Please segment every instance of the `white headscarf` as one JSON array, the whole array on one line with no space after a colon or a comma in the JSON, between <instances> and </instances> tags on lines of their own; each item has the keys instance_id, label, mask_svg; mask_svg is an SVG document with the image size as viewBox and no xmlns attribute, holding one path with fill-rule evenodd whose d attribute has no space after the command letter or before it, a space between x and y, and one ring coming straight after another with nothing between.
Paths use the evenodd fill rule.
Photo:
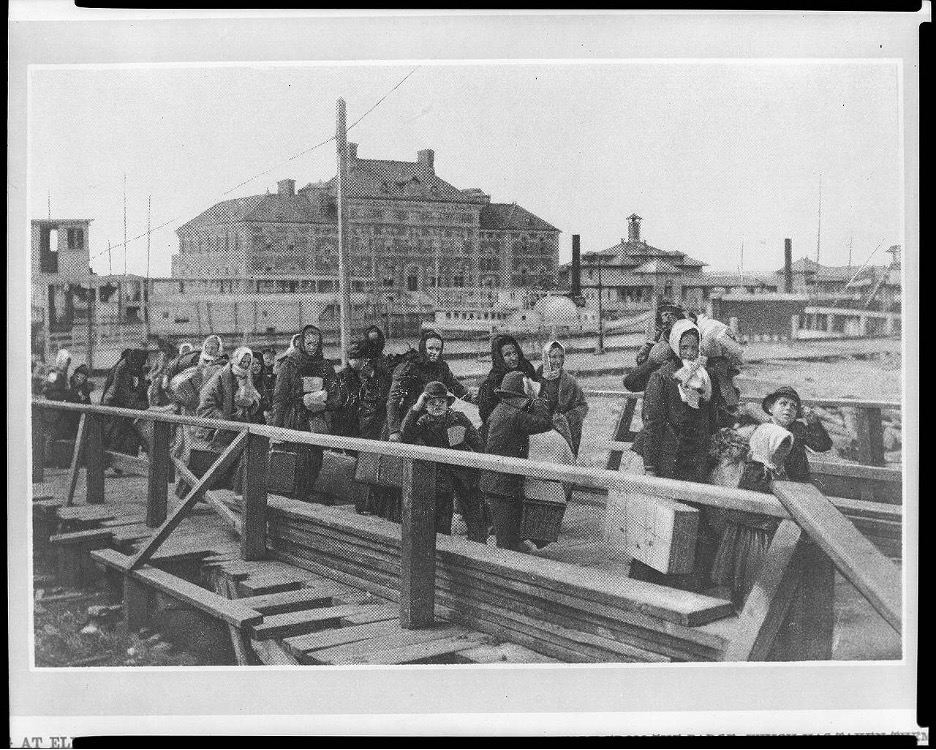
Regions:
<instances>
[{"instance_id":1,"label":"white headscarf","mask_svg":"<svg viewBox=\"0 0 936 750\"><path fill-rule=\"evenodd\" d=\"M242 418L248 417L254 406L260 402L260 395L253 384L250 363L245 369L239 365L245 356L250 356L252 365L253 353L249 347L241 346L235 350L230 362L231 371L238 380L238 388L234 398L235 404L238 409L238 416Z\"/></svg>"},{"instance_id":2,"label":"white headscarf","mask_svg":"<svg viewBox=\"0 0 936 750\"><path fill-rule=\"evenodd\" d=\"M772 470L777 471L781 469L784 461L791 449L794 437L790 431L771 422L759 425L754 431L749 439L750 451L749 458L762 464Z\"/></svg>"},{"instance_id":3,"label":"white headscarf","mask_svg":"<svg viewBox=\"0 0 936 750\"><path fill-rule=\"evenodd\" d=\"M712 396L712 385L711 380L705 368L705 359L700 357L694 360L681 359L683 366L673 375L679 382L679 392L681 400L692 408L698 409L702 401L709 401ZM694 331L701 342L701 335L697 326L690 319L682 319L674 322L669 335L669 344L672 350L679 356L680 348L680 341L683 335L690 331Z\"/></svg>"},{"instance_id":4,"label":"white headscarf","mask_svg":"<svg viewBox=\"0 0 936 750\"><path fill-rule=\"evenodd\" d=\"M203 362L210 363L217 361L221 356L223 352L223 343L220 337L216 335L209 335L204 341L202 347L202 353L199 359ZM206 350L209 342L215 339L218 343L218 354L213 357L208 354Z\"/></svg>"},{"instance_id":5,"label":"white headscarf","mask_svg":"<svg viewBox=\"0 0 936 750\"><path fill-rule=\"evenodd\" d=\"M54 366L55 369L66 373L70 363L71 359L70 353L64 348L58 351L56 355Z\"/></svg>"},{"instance_id":6,"label":"white headscarf","mask_svg":"<svg viewBox=\"0 0 936 750\"><path fill-rule=\"evenodd\" d=\"M187 353L194 350L194 345L189 342L183 342L179 348L179 355Z\"/></svg>"},{"instance_id":7,"label":"white headscarf","mask_svg":"<svg viewBox=\"0 0 936 750\"><path fill-rule=\"evenodd\" d=\"M560 342L554 340L549 342L544 346L542 356L542 376L543 380L551 381L556 379L560 376L562 369L561 367L557 369L552 368L549 358L549 353L552 349L557 347L562 350L563 354L566 352Z\"/></svg>"},{"instance_id":8,"label":"white headscarf","mask_svg":"<svg viewBox=\"0 0 936 750\"><path fill-rule=\"evenodd\" d=\"M231 359L231 368L233 373L239 378L244 378L250 374L250 364L252 364L253 356L252 350L246 346L241 346L235 350ZM249 356L251 361L246 368L241 368L240 363L245 356Z\"/></svg>"}]
</instances>

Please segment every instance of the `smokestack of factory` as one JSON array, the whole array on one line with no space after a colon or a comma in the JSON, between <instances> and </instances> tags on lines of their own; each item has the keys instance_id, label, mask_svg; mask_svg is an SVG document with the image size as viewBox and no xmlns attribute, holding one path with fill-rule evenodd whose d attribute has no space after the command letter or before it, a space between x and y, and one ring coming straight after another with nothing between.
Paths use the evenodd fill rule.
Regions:
<instances>
[{"instance_id":1,"label":"smokestack of factory","mask_svg":"<svg viewBox=\"0 0 936 750\"><path fill-rule=\"evenodd\" d=\"M793 293L792 251L792 242L790 238L786 238L784 241L784 291L787 293Z\"/></svg>"}]
</instances>

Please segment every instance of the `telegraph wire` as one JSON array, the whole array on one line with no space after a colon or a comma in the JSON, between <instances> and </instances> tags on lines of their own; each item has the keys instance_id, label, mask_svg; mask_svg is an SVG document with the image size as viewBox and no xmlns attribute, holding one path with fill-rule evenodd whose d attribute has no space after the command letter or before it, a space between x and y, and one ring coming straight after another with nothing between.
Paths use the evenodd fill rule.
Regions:
<instances>
[{"instance_id":1,"label":"telegraph wire","mask_svg":"<svg viewBox=\"0 0 936 750\"><path fill-rule=\"evenodd\" d=\"M333 135L328 138L310 147L305 149L261 172L254 175L228 190L220 194L221 198L259 178L335 140L335 136ZM98 258L116 248L123 247L126 254L126 247L129 243L146 236L151 233L159 230L181 219L181 216L176 216L149 230L127 239L123 243L102 250L90 256L89 262ZM408 73L373 105L348 127L349 131L375 110L414 73L421 67L417 66Z\"/></svg>"}]
</instances>

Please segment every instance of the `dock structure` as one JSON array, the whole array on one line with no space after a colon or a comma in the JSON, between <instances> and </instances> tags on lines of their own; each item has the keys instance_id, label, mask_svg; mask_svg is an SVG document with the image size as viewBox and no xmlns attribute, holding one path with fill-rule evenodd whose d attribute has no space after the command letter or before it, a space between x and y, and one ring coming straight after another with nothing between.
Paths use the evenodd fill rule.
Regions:
<instances>
[{"instance_id":1,"label":"dock structure","mask_svg":"<svg viewBox=\"0 0 936 750\"><path fill-rule=\"evenodd\" d=\"M833 646L833 589L836 572L850 582L898 635L902 629L902 594L899 558L901 507L892 500L827 497L814 486L776 481L773 495L577 466L564 466L419 446L321 435L258 425L191 418L163 413L33 400L34 413L53 408L82 414L69 468L44 478L41 460L32 478L51 492L33 500L34 546L58 559L60 573L78 582L103 571L122 597L127 628L145 625L159 597L168 597L206 614L228 629L238 664L374 664L518 662L668 662L831 659ZM738 609L728 600L628 578L627 563L610 559L592 534L602 491L752 513L779 523L753 589ZM434 533L435 474L438 465L494 470L589 488L584 500L571 503L564 524L565 541L537 555L521 554ZM303 503L267 492L269 442L278 441L392 456L403 460L403 524L356 514L344 497L322 497L332 505ZM179 424L231 430L237 436L202 477L193 477L184 499L167 493L171 475L188 471L169 457L169 433ZM117 417L152 423L147 458L106 452L101 439L103 422ZM212 488L215 479L239 463L244 476L242 494ZM897 531L898 555L882 552L880 524ZM853 466L854 476L885 470L881 467ZM105 475L105 465L123 470L118 476Z\"/></svg>"}]
</instances>

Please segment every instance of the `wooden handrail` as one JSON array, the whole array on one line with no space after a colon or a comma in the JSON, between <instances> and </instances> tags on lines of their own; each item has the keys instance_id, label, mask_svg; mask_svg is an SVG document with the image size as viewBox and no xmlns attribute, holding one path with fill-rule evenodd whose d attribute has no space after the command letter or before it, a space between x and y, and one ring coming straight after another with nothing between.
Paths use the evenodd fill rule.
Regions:
<instances>
[{"instance_id":1,"label":"wooden handrail","mask_svg":"<svg viewBox=\"0 0 936 750\"><path fill-rule=\"evenodd\" d=\"M263 425L215 420L193 420L159 412L135 411L95 405L68 404L60 402L42 402L41 406L80 412L84 411L104 416L144 416L151 420L199 424L229 431L264 436L275 442L311 445L316 447L374 453L414 460L428 461L453 466L478 469L611 489L642 492L673 500L689 500L702 504L787 519L789 515L775 498L762 493L670 479L629 474L572 465L562 465L462 451L383 441L344 437L306 432Z\"/></svg>"},{"instance_id":2,"label":"wooden handrail","mask_svg":"<svg viewBox=\"0 0 936 750\"><path fill-rule=\"evenodd\" d=\"M835 399L802 398L801 403L808 406L831 407L870 408L901 410L902 406L901 401L864 400L847 398ZM623 390L603 389L584 389L585 396L642 400L643 393ZM764 396L742 395L739 400L748 403L760 403Z\"/></svg>"}]
</instances>

